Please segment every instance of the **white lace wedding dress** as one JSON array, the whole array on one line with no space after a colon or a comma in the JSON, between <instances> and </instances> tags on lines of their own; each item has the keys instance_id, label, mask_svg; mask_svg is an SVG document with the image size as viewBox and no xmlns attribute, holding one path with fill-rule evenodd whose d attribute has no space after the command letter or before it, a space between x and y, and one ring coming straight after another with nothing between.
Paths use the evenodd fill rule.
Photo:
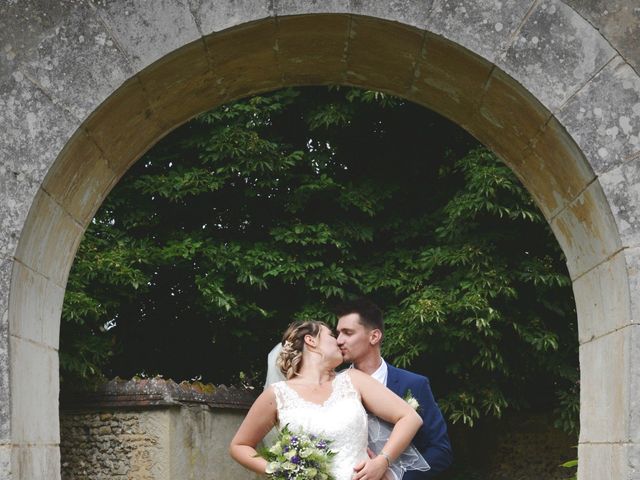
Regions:
<instances>
[{"instance_id":1,"label":"white lace wedding dress","mask_svg":"<svg viewBox=\"0 0 640 480\"><path fill-rule=\"evenodd\" d=\"M330 449L337 453L332 460L332 474L336 480L350 480L354 473L353 468L362 461L367 459L367 442L368 436L367 415L362 405L359 394L353 386L349 375L346 371L336 375L332 383L332 393L324 403L318 404L304 400L300 395L283 381L273 383L277 404L278 418L280 426L289 425L290 429L302 431L308 434L313 434L331 441Z\"/></svg>"}]
</instances>

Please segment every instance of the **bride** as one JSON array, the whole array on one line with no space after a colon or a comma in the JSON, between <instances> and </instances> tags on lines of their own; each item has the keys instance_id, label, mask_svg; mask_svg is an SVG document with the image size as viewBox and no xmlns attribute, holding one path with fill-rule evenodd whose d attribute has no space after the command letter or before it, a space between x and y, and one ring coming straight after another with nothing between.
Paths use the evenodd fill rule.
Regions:
<instances>
[{"instance_id":1,"label":"bride","mask_svg":"<svg viewBox=\"0 0 640 480\"><path fill-rule=\"evenodd\" d=\"M332 458L331 473L335 480L379 480L390 474L389 467L404 451L422 424L422 419L407 403L370 376L355 369L349 369L337 374L334 369L342 363L342 356L333 333L323 322L308 321L292 323L283 336L282 349L278 358L278 366L287 379L270 385L255 401L230 444L230 454L238 463L255 472L265 474L268 461L257 456L256 447L275 424L318 436L331 441L331 449L337 454ZM395 425L382 449L371 458L367 453L368 428L365 408L374 415Z\"/></svg>"}]
</instances>

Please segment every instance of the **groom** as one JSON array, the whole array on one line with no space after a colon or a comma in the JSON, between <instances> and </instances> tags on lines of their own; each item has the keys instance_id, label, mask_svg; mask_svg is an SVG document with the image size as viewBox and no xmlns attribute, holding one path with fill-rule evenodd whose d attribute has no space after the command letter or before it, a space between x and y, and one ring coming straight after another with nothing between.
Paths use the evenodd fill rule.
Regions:
<instances>
[{"instance_id":1,"label":"groom","mask_svg":"<svg viewBox=\"0 0 640 480\"><path fill-rule=\"evenodd\" d=\"M342 352L344 360L352 363L354 367L370 375L385 385L400 397L405 398L409 392L419 403L418 412L423 420L423 425L413 439L413 444L420 452L432 469L425 472L417 471L407 471L402 480L419 480L433 478L449 467L452 461L452 451L444 419L435 401L427 378L408 371L391 366L382 359L380 350L384 329L382 312L376 305L364 298L342 304L337 310L338 320L337 329L338 333L337 342Z\"/></svg>"}]
</instances>

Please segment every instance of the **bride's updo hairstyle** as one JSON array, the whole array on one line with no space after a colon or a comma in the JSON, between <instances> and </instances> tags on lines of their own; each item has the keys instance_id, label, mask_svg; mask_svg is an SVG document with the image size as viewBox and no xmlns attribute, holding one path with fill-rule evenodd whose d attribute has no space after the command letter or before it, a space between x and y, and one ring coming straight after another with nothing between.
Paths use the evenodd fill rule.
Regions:
<instances>
[{"instance_id":1,"label":"bride's updo hairstyle","mask_svg":"<svg viewBox=\"0 0 640 480\"><path fill-rule=\"evenodd\" d=\"M284 333L282 341L282 349L277 359L277 365L287 380L292 378L299 373L302 361L302 354L305 343L304 339L306 335L310 335L315 338L320 334L322 325L329 328L324 322L318 321L298 321L291 324Z\"/></svg>"}]
</instances>

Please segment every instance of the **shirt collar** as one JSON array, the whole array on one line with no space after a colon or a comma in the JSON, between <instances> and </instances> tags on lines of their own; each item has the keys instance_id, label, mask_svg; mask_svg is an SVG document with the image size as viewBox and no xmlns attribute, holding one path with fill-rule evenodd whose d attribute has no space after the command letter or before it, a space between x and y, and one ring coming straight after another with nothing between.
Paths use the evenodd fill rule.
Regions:
<instances>
[{"instance_id":1,"label":"shirt collar","mask_svg":"<svg viewBox=\"0 0 640 480\"><path fill-rule=\"evenodd\" d=\"M386 386L387 382L388 372L388 365L381 356L381 363L377 370L372 373L371 377L377 380L381 383ZM353 363L347 368L355 368Z\"/></svg>"},{"instance_id":2,"label":"shirt collar","mask_svg":"<svg viewBox=\"0 0 640 480\"><path fill-rule=\"evenodd\" d=\"M388 367L386 363L382 357L381 358L381 363L377 370L370 375L375 379L377 380L384 385L387 385Z\"/></svg>"}]
</instances>

